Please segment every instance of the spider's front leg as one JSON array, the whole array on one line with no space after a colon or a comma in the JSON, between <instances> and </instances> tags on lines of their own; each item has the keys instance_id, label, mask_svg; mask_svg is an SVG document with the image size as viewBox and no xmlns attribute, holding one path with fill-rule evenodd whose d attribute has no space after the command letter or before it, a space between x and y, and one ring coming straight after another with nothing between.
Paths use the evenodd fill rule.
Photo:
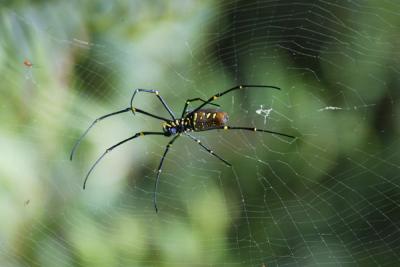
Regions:
<instances>
[{"instance_id":1,"label":"spider's front leg","mask_svg":"<svg viewBox=\"0 0 400 267\"><path fill-rule=\"evenodd\" d=\"M131 112L137 112L166 122L169 121L168 119L155 115L145 111L131 106L131 107L123 109L119 111L113 112L102 116L94 120L91 124L84 132L75 143L70 154L70 160L72 160L76 150L85 136L86 136L93 126L95 126L98 122L102 121L102 120L112 116L127 112L131 110L133 111Z\"/></svg>"},{"instance_id":2,"label":"spider's front leg","mask_svg":"<svg viewBox=\"0 0 400 267\"><path fill-rule=\"evenodd\" d=\"M84 181L83 188L84 189L86 188L86 184L89 177L91 173L96 166L102 159L104 156L110 152L115 148L131 140L141 136L152 135L161 135L165 136L165 133L161 132L139 132L134 135L128 138L123 140L112 146L106 149L104 153L98 158L89 170L86 176Z\"/></svg>"},{"instance_id":3,"label":"spider's front leg","mask_svg":"<svg viewBox=\"0 0 400 267\"><path fill-rule=\"evenodd\" d=\"M136 89L133 94L130 102L130 106L133 107L133 102L134 98L138 92L143 92L155 94L160 101L164 107L168 112L174 121L176 120L175 116L171 109L170 108L164 100L159 94L159 92L158 90L148 89L142 89L138 88L140 89ZM132 111L134 112L133 108Z\"/></svg>"},{"instance_id":4,"label":"spider's front leg","mask_svg":"<svg viewBox=\"0 0 400 267\"><path fill-rule=\"evenodd\" d=\"M76 150L80 144L82 140L87 134L93 126L102 120L109 117L126 112L127 112L132 108L125 108L125 109L107 114L100 117L94 120L91 124L84 132L75 143L70 154L70 160L72 161L74 155Z\"/></svg>"}]
</instances>

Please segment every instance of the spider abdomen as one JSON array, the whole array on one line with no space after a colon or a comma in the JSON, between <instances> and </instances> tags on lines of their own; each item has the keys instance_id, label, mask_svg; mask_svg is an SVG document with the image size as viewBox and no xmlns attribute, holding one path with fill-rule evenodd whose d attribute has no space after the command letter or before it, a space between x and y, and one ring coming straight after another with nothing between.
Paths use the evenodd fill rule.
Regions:
<instances>
[{"instance_id":1,"label":"spider abdomen","mask_svg":"<svg viewBox=\"0 0 400 267\"><path fill-rule=\"evenodd\" d=\"M192 123L193 130L196 131L201 131L216 127L225 126L228 120L228 114L225 112L214 109L201 109L191 114L191 115L190 119Z\"/></svg>"}]
</instances>

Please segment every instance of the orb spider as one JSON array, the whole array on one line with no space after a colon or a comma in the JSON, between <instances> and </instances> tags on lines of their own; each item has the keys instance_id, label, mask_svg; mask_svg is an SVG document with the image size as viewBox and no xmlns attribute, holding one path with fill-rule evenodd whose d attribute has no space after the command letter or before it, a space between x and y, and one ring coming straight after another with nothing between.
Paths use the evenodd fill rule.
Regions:
<instances>
[{"instance_id":1,"label":"orb spider","mask_svg":"<svg viewBox=\"0 0 400 267\"><path fill-rule=\"evenodd\" d=\"M263 88L268 88L280 90L279 87L267 85L238 85L220 93L217 93L207 100L198 97L190 99L186 101L180 118L177 118L171 109L160 95L158 90L136 89L131 97L130 106L121 110L104 115L96 119L92 123L80 137L76 142L72 149L70 156L71 161L77 148L82 140L96 123L106 118L119 114L132 111L134 115L138 113L163 121L162 128L162 132L145 131L139 132L128 138L123 140L112 146L106 149L104 153L96 160L87 173L83 185L85 190L87 181L92 171L105 155L110 152L115 148L135 138L148 135L161 135L167 137L173 137L166 146L162 157L158 166L154 188L153 197L153 202L156 213L158 212L157 201L157 190L164 160L170 148L177 139L182 135L187 136L192 140L199 144L206 151L220 160L228 166L233 165L221 157L212 150L202 144L200 140L190 134L190 132L197 132L221 129L226 130L244 130L258 132L263 132L290 138L296 138L294 136L278 132L250 127L244 127L230 126L226 125L229 115L225 112L215 108L203 108L207 105L211 105L219 107L219 105L211 102L226 94L235 90L254 87ZM168 119L137 108L133 107L133 100L138 92L150 93L155 95L169 114L172 119ZM195 101L203 102L192 110L188 111L188 105Z\"/></svg>"}]
</instances>

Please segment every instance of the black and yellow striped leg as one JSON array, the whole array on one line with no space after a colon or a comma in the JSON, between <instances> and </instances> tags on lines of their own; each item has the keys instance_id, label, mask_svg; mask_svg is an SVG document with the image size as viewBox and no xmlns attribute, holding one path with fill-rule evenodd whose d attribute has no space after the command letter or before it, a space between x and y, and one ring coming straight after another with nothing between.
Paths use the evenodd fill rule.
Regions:
<instances>
[{"instance_id":1,"label":"black and yellow striped leg","mask_svg":"<svg viewBox=\"0 0 400 267\"><path fill-rule=\"evenodd\" d=\"M164 107L168 112L171 116L174 121L176 120L174 113L172 111L161 96L160 97L159 92L158 90L146 89L140 89L140 88L135 90L132 96L130 104L131 104L131 107L133 107L133 102L135 95L139 92L143 92L155 94L157 97L161 102ZM133 109L131 110L134 112L135 112Z\"/></svg>"},{"instance_id":2,"label":"black and yellow striped leg","mask_svg":"<svg viewBox=\"0 0 400 267\"><path fill-rule=\"evenodd\" d=\"M164 160L169 150L169 149L175 141L180 135L176 135L166 146L164 153L159 164L159 166L157 170L157 174L155 182L153 200L154 205L156 212L157 213L158 213L157 200L157 189L158 191L159 178L161 173Z\"/></svg>"},{"instance_id":3,"label":"black and yellow striped leg","mask_svg":"<svg viewBox=\"0 0 400 267\"><path fill-rule=\"evenodd\" d=\"M137 108L133 107L132 106L132 111L135 113L136 112L152 117L157 119L162 120L166 122L169 122L170 120L160 116L156 115L153 114Z\"/></svg>"},{"instance_id":4,"label":"black and yellow striped leg","mask_svg":"<svg viewBox=\"0 0 400 267\"><path fill-rule=\"evenodd\" d=\"M182 116L181 117L183 118L187 110L188 105L192 102L197 101L202 101L204 103L208 101L201 99L203 98L194 98L192 99L188 99L185 103L185 104L184 108L182 112ZM219 107L221 106L219 105L214 103L210 103L208 104L213 105Z\"/></svg>"},{"instance_id":5,"label":"black and yellow striped leg","mask_svg":"<svg viewBox=\"0 0 400 267\"><path fill-rule=\"evenodd\" d=\"M265 85L238 85L236 86L231 88L223 92L219 93L216 94L199 106L189 113L193 113L197 111L206 105L224 95L232 91L240 89L249 88L255 88L253 87L262 88L269 88L273 89L280 90L280 88L275 86Z\"/></svg>"},{"instance_id":6,"label":"black and yellow striped leg","mask_svg":"<svg viewBox=\"0 0 400 267\"><path fill-rule=\"evenodd\" d=\"M74 145L70 154L70 159L71 161L75 152L75 151L81 142L82 140L87 134L92 127L98 122L108 117L122 113L130 111L131 108L125 108L125 109L108 114L102 116L94 120L92 123L80 137L76 142Z\"/></svg>"},{"instance_id":7,"label":"black and yellow striped leg","mask_svg":"<svg viewBox=\"0 0 400 267\"><path fill-rule=\"evenodd\" d=\"M294 136L278 132L268 130L253 128L249 127L245 127L227 126L219 126L221 127L217 127L204 130L202 131L216 130L220 129L227 130L244 130L256 132L263 132L286 137L291 138L297 138Z\"/></svg>"},{"instance_id":8,"label":"black and yellow striped leg","mask_svg":"<svg viewBox=\"0 0 400 267\"><path fill-rule=\"evenodd\" d=\"M106 150L95 162L90 169L87 174L84 181L83 188L84 189L86 188L86 184L89 176L95 167L101 160L104 156L110 152L115 148L123 144L124 143L140 136L151 135L166 135L162 132L139 132L134 135L128 138L123 140L112 146L107 149Z\"/></svg>"},{"instance_id":9,"label":"black and yellow striped leg","mask_svg":"<svg viewBox=\"0 0 400 267\"><path fill-rule=\"evenodd\" d=\"M213 151L202 144L200 140L195 137L191 135L186 133L186 135L190 137L193 140L198 143L198 144L212 155L214 156L223 162L230 167L233 165L231 164L227 161L218 155Z\"/></svg>"},{"instance_id":10,"label":"black and yellow striped leg","mask_svg":"<svg viewBox=\"0 0 400 267\"><path fill-rule=\"evenodd\" d=\"M132 107L128 108L126 108L119 111L113 112L109 114L104 115L94 120L92 123L79 138L75 143L71 151L70 156L70 160L72 160L76 150L80 144L83 139L88 133L93 126L100 121L108 117L127 112L131 110L131 108L133 112L137 112L163 121L168 122L169 120L165 118L158 116L142 110Z\"/></svg>"}]
</instances>

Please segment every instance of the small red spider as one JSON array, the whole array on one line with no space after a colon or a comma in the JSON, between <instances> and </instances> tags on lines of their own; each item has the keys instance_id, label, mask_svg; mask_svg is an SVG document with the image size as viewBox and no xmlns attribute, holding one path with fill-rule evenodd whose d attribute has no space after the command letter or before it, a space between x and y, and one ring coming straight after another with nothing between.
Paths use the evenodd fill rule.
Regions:
<instances>
[{"instance_id":1,"label":"small red spider","mask_svg":"<svg viewBox=\"0 0 400 267\"><path fill-rule=\"evenodd\" d=\"M23 63L26 67L32 68L33 67L33 63L27 59L25 59Z\"/></svg>"}]
</instances>

